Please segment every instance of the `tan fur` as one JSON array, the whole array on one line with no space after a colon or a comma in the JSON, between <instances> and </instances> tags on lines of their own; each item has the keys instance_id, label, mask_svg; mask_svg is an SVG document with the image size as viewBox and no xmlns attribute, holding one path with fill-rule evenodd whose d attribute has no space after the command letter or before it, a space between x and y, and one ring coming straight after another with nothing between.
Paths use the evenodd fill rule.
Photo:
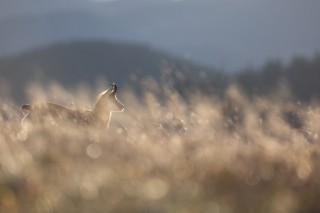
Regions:
<instances>
[{"instance_id":1,"label":"tan fur","mask_svg":"<svg viewBox=\"0 0 320 213\"><path fill-rule=\"evenodd\" d=\"M82 124L97 125L109 125L111 113L115 111L123 111L124 107L117 98L116 95L117 88L115 84L112 84L109 89L99 94L96 102L92 110L82 110L72 109L59 105L60 104L46 102L30 104L26 104L22 105L22 109L29 111L22 120L22 123L27 120L33 122L42 123L48 121L56 123L60 123L69 122L84 125Z\"/></svg>"}]
</instances>

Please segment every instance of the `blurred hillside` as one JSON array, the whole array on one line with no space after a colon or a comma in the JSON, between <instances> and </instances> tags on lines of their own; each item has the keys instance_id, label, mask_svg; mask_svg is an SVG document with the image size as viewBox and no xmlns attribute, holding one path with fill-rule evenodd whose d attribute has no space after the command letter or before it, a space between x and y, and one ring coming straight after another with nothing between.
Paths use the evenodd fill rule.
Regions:
<instances>
[{"instance_id":1,"label":"blurred hillside","mask_svg":"<svg viewBox=\"0 0 320 213\"><path fill-rule=\"evenodd\" d=\"M132 88L136 91L147 88L142 82L146 79L154 79L160 83L178 91L181 95L185 96L191 91L200 91L200 93L222 95L229 84L235 83L246 93L250 96L256 95L260 96L271 95L280 88L286 88L296 100L305 101L320 97L320 54L316 54L313 58L297 57L293 58L290 63L286 64L276 60L270 61L263 66L247 68L233 74L227 73L216 69L195 64L190 61L176 58L143 45L137 44L119 43L104 41L76 41L72 42L60 43L14 56L0 59L0 73L1 79L11 90L11 94L17 101L25 98L24 90L30 82L36 82L45 85L49 82L55 81L68 88L83 83L93 86L98 82L114 82Z\"/></svg>"},{"instance_id":2,"label":"blurred hillside","mask_svg":"<svg viewBox=\"0 0 320 213\"><path fill-rule=\"evenodd\" d=\"M15 56L0 59L0 75L3 80L12 90L11 94L17 99L23 99L23 91L30 82L36 82L44 85L50 81L55 81L65 86L70 87L77 85L75 84L83 83L91 85L103 81L116 82L123 85L132 84L143 77L151 77L159 79L162 67L168 66L168 64L176 69L183 70L197 70L202 68L198 67L187 61L179 60L145 46L137 44L116 43L105 41L77 41L73 42L61 43L28 52ZM133 84L132 87L137 89Z\"/></svg>"},{"instance_id":3,"label":"blurred hillside","mask_svg":"<svg viewBox=\"0 0 320 213\"><path fill-rule=\"evenodd\" d=\"M314 98L320 98L320 54L316 54L313 58L306 58L301 56L297 56L291 60L291 62L284 66L280 61L271 61L267 63L262 67L257 69L246 69L234 76L235 81L242 87L247 94L252 95L269 95L276 91L280 87L288 89L296 100L303 101L310 101Z\"/></svg>"}]
</instances>

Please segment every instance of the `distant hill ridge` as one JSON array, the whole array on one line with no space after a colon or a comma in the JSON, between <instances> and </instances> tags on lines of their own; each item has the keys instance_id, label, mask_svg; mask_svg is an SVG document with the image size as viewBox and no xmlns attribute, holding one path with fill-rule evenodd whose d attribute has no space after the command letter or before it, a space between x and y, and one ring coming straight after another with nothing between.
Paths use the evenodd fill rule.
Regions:
<instances>
[{"instance_id":1,"label":"distant hill ridge","mask_svg":"<svg viewBox=\"0 0 320 213\"><path fill-rule=\"evenodd\" d=\"M223 95L226 88L232 83L238 84L248 95L268 95L273 96L279 88L285 87L289 89L295 99L301 101L309 101L315 98L320 99L320 54L315 54L313 58L298 57L293 58L289 64L285 65L280 61L270 61L263 66L258 68L249 67L232 74L199 65L187 60L176 58L141 44L135 44L105 41L88 41L80 40L55 44L13 56L0 59L0 97L3 92L4 83L11 86L11 95L17 100L23 100L25 95L23 91L27 84L35 81L45 84L50 81L55 81L68 88L83 83L94 85L98 79L105 79L122 85L122 87L128 86L138 91L144 86L136 82L150 76L158 81L170 86L184 96L191 92L200 91L206 94L216 94Z\"/></svg>"},{"instance_id":2,"label":"distant hill ridge","mask_svg":"<svg viewBox=\"0 0 320 213\"><path fill-rule=\"evenodd\" d=\"M126 80L130 74L138 72L143 73L155 73L161 61L167 58L164 54L154 50L146 46L135 44L131 44L117 43L105 41L74 41L55 44L46 47L40 48L15 56L0 59L0 66L1 74L5 77L10 77L10 74L25 74L29 75L41 71L48 79L51 78L67 83L71 83L77 81L91 81L98 76L102 75L108 78L116 80Z\"/></svg>"},{"instance_id":3,"label":"distant hill ridge","mask_svg":"<svg viewBox=\"0 0 320 213\"><path fill-rule=\"evenodd\" d=\"M22 90L28 82L41 78L41 81L45 82L50 80L54 80L64 85L72 85L81 82L91 84L96 82L97 78L101 77L109 80L124 84L130 82L131 76L151 76L159 79L161 72L161 64L165 61L179 67L197 67L190 62L174 58L161 52L144 45L105 41L86 41L80 40L76 41L60 43L40 48L14 56L0 59L0 76L12 85L15 89Z\"/></svg>"}]
</instances>

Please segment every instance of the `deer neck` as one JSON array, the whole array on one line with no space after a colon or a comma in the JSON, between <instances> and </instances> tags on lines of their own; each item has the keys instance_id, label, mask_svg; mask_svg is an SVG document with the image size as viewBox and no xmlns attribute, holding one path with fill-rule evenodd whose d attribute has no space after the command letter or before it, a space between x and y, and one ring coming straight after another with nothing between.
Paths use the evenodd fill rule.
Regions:
<instances>
[{"instance_id":1,"label":"deer neck","mask_svg":"<svg viewBox=\"0 0 320 213\"><path fill-rule=\"evenodd\" d=\"M110 119L109 118L110 114L110 109L109 111L106 105L105 107L105 105L98 102L97 102L92 111L92 115L97 119L102 121Z\"/></svg>"}]
</instances>

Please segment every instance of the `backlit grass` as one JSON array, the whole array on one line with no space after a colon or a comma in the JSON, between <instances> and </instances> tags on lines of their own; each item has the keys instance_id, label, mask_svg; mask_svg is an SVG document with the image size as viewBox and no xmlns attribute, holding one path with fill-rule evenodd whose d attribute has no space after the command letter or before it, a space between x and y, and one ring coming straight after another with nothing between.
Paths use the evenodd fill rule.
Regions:
<instances>
[{"instance_id":1,"label":"backlit grass","mask_svg":"<svg viewBox=\"0 0 320 213\"><path fill-rule=\"evenodd\" d=\"M20 126L20 121L23 116L18 104L11 100L9 95L2 94L0 102L0 212L172 212L215 212L219 213L258 212L320 212L319 198L320 194L320 109L318 103L303 104L293 101L286 92L280 91L271 98L257 97L246 98L236 86L230 86L222 97L195 92L184 99L176 91L154 84L153 89L147 88L143 94L137 95L119 85L118 98L127 106L123 113L113 113L109 129L50 123L45 125L27 124ZM45 88L34 85L29 88L29 101L50 100L72 108L91 108L97 93L95 89L82 86L70 92L55 83Z\"/></svg>"}]
</instances>

